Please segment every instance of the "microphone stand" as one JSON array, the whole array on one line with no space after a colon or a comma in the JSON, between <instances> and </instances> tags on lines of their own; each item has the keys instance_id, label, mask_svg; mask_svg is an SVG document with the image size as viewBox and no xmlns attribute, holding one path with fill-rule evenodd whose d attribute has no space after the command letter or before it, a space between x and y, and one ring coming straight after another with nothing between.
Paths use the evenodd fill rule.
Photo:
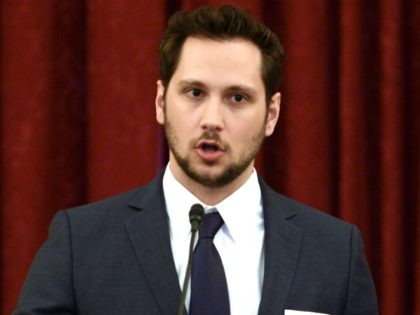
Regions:
<instances>
[{"instance_id":1,"label":"microphone stand","mask_svg":"<svg viewBox=\"0 0 420 315\"><path fill-rule=\"evenodd\" d=\"M194 204L191 208L189 215L191 226L191 236L190 240L188 261L185 275L183 285L182 292L178 309L177 315L184 315L184 307L188 285L191 274L191 270L193 251L195 238L198 230L204 219L204 207L200 204Z\"/></svg>"}]
</instances>

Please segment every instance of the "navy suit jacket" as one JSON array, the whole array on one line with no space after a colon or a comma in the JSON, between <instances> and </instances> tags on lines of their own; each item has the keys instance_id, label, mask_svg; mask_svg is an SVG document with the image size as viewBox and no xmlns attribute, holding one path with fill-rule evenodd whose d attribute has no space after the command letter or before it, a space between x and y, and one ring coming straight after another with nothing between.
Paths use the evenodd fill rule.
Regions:
<instances>
[{"instance_id":1,"label":"navy suit jacket","mask_svg":"<svg viewBox=\"0 0 420 315\"><path fill-rule=\"evenodd\" d=\"M38 252L25 281L14 315L35 314L123 315L128 314L161 315L176 315L181 292L171 250L168 222L162 186L162 175L149 184L124 194L95 203L57 213L50 227L49 237ZM363 254L361 237L356 227L282 196L272 190L260 179L262 193L265 225L265 268L261 301L258 315L283 315L286 309L348 315L377 315L377 304L374 286Z\"/></svg>"}]
</instances>

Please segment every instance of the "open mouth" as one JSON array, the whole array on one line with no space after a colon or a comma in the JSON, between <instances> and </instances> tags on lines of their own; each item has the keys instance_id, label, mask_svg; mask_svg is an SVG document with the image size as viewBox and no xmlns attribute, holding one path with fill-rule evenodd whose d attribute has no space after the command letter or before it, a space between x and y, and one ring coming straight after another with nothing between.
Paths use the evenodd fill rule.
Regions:
<instances>
[{"instance_id":1,"label":"open mouth","mask_svg":"<svg viewBox=\"0 0 420 315\"><path fill-rule=\"evenodd\" d=\"M205 160L214 162L220 158L225 150L224 149L217 141L213 140L202 140L198 142L197 147L199 155Z\"/></svg>"},{"instance_id":2,"label":"open mouth","mask_svg":"<svg viewBox=\"0 0 420 315\"><path fill-rule=\"evenodd\" d=\"M200 147L203 151L208 152L214 152L219 151L219 149L218 145L214 144L212 144L204 143L200 145Z\"/></svg>"}]
</instances>

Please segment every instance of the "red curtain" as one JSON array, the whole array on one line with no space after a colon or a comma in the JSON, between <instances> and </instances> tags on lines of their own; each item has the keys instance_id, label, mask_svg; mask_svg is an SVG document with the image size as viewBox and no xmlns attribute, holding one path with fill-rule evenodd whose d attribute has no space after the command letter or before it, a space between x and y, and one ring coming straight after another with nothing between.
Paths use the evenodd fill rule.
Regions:
<instances>
[{"instance_id":1,"label":"red curtain","mask_svg":"<svg viewBox=\"0 0 420 315\"><path fill-rule=\"evenodd\" d=\"M420 192L418 184L419 134L420 5L417 0L336 1L316 0L240 0L231 2L245 7L271 27L279 36L286 50L286 66L281 88L283 101L280 122L274 135L267 140L258 159L258 170L272 186L283 193L358 225L364 237L366 254L374 276L382 315L420 314ZM2 314L9 314L14 307L21 286L34 254L46 237L50 220L57 210L102 198L142 184L153 178L166 161L166 150L161 130L154 119L155 82L158 78L157 51L161 34L168 16L177 9L191 9L201 5L220 5L222 1L212 0L156 1L118 0L43 0L1 1L0 70L1 217L1 262L0 269Z\"/></svg>"}]
</instances>

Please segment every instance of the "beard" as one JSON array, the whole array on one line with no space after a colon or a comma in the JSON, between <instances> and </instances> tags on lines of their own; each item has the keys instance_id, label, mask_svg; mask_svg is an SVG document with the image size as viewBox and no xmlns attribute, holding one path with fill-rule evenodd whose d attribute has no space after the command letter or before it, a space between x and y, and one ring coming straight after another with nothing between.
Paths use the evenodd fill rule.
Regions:
<instances>
[{"instance_id":1,"label":"beard","mask_svg":"<svg viewBox=\"0 0 420 315\"><path fill-rule=\"evenodd\" d=\"M199 137L191 140L188 146L188 152L183 156L179 150L179 140L173 127L166 116L165 118L164 129L168 145L170 150L179 166L187 176L196 182L204 186L214 188L219 188L227 185L231 183L243 173L251 164L255 159L265 138L265 122L259 131L255 136L251 138L247 144L247 150L238 155L240 158L236 161L231 161L225 166L224 170L217 174L209 174L205 172L201 172L198 168L194 166L189 156L189 152L193 152L195 147L199 140L203 139L216 141L221 144L226 152L231 152L231 149L229 145L222 142L218 133L216 132L206 131ZM208 164L210 168L213 163L209 162Z\"/></svg>"}]
</instances>

